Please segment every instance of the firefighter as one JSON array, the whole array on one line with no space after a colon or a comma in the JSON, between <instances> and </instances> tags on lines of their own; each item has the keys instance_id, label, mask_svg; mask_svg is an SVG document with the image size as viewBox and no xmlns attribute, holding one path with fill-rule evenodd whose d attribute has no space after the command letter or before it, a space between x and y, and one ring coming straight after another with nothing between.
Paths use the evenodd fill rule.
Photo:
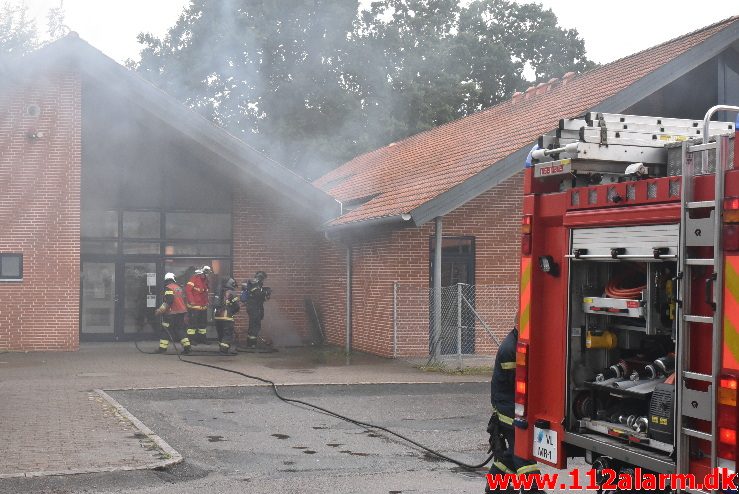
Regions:
<instances>
[{"instance_id":1,"label":"firefighter","mask_svg":"<svg viewBox=\"0 0 739 494\"><path fill-rule=\"evenodd\" d=\"M236 293L236 283L231 277L223 281L221 292L218 303L214 311L214 318L218 337L220 353L228 354L234 341L234 315L240 310L239 299Z\"/></svg>"},{"instance_id":2,"label":"firefighter","mask_svg":"<svg viewBox=\"0 0 739 494\"><path fill-rule=\"evenodd\" d=\"M185 289L187 298L187 302L189 325L187 331L187 335L192 339L193 343L207 343L207 323L209 288L208 279L207 275L212 273L212 269L207 265L196 271L187 283Z\"/></svg>"},{"instance_id":3,"label":"firefighter","mask_svg":"<svg viewBox=\"0 0 739 494\"><path fill-rule=\"evenodd\" d=\"M177 338L181 338L180 341L183 346L183 353L188 354L191 352L191 344L188 337L185 334L185 323L184 319L187 311L182 288L177 282L173 273L167 273L164 278L165 286L162 293L162 305L154 312L157 316L161 315L162 319L160 335L160 342L158 353L164 353L167 351L170 339Z\"/></svg>"},{"instance_id":4,"label":"firefighter","mask_svg":"<svg viewBox=\"0 0 739 494\"><path fill-rule=\"evenodd\" d=\"M514 455L515 436L513 422L514 412L516 353L516 349L518 338L518 316L517 314L513 330L508 334L499 347L495 360L491 382L491 402L493 410L488 426L489 440L491 449L495 454L490 470L490 474L538 474L539 470L536 462L525 460ZM493 491L487 485L485 493L498 492L517 492L511 487L506 490ZM534 486L529 492L541 492Z\"/></svg>"},{"instance_id":5,"label":"firefighter","mask_svg":"<svg viewBox=\"0 0 739 494\"><path fill-rule=\"evenodd\" d=\"M271 289L264 286L264 282L267 278L267 274L263 271L257 271L254 278L245 282L244 290L242 293L242 301L245 301L247 311L249 318L249 324L247 338L247 348L254 348L257 346L258 336L261 329L261 322L264 317L264 302L270 298L271 294Z\"/></svg>"}]
</instances>

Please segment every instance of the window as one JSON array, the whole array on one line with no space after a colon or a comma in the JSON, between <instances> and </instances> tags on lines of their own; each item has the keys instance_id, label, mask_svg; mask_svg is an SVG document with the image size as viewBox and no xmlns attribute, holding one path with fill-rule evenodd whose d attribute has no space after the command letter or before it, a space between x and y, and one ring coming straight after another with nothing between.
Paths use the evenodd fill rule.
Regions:
<instances>
[{"instance_id":1,"label":"window","mask_svg":"<svg viewBox=\"0 0 739 494\"><path fill-rule=\"evenodd\" d=\"M22 261L23 257L22 254L0 254L0 280L22 280L23 276Z\"/></svg>"},{"instance_id":2,"label":"window","mask_svg":"<svg viewBox=\"0 0 739 494\"><path fill-rule=\"evenodd\" d=\"M123 245L123 254L128 255L141 254L145 254L160 255L160 244L157 242L125 242Z\"/></svg>"},{"instance_id":3,"label":"window","mask_svg":"<svg viewBox=\"0 0 739 494\"><path fill-rule=\"evenodd\" d=\"M97 240L81 240L81 252L83 255L88 254L108 254L113 255L117 253L117 241Z\"/></svg>"},{"instance_id":4,"label":"window","mask_svg":"<svg viewBox=\"0 0 739 494\"><path fill-rule=\"evenodd\" d=\"M118 236L118 211L97 211L83 210L81 216L81 237L95 237L114 238Z\"/></svg>"},{"instance_id":5,"label":"window","mask_svg":"<svg viewBox=\"0 0 739 494\"><path fill-rule=\"evenodd\" d=\"M218 240L231 240L231 213L166 213L166 235L168 239Z\"/></svg>"},{"instance_id":6,"label":"window","mask_svg":"<svg viewBox=\"0 0 739 494\"><path fill-rule=\"evenodd\" d=\"M154 239L160 237L160 212L147 212L123 211L123 236L127 238L150 238Z\"/></svg>"},{"instance_id":7,"label":"window","mask_svg":"<svg viewBox=\"0 0 739 494\"><path fill-rule=\"evenodd\" d=\"M231 243L172 243L165 246L165 255L170 256L231 256Z\"/></svg>"}]
</instances>

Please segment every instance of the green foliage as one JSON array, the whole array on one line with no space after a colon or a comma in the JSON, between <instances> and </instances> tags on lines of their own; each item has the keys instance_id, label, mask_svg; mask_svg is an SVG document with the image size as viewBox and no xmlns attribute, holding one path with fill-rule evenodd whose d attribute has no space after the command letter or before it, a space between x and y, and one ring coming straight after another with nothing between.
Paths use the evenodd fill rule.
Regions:
<instances>
[{"instance_id":1,"label":"green foliage","mask_svg":"<svg viewBox=\"0 0 739 494\"><path fill-rule=\"evenodd\" d=\"M27 6L23 4L15 6L8 2L0 4L0 56L7 55L21 55L29 52L36 48L38 44L35 24L33 19L29 19Z\"/></svg>"},{"instance_id":2,"label":"green foliage","mask_svg":"<svg viewBox=\"0 0 739 494\"><path fill-rule=\"evenodd\" d=\"M487 108L509 97L514 91L572 70L581 71L591 67L576 31L559 28L554 14L537 4L518 4L508 0L474 0L464 7L456 0L375 0L367 10L359 11L359 0L293 0L284 3L265 0L194 0L163 39L141 33L141 61L128 64L170 93L267 154L307 176L314 177L360 153ZM535 81L527 81L523 74L533 74Z\"/></svg>"}]
</instances>

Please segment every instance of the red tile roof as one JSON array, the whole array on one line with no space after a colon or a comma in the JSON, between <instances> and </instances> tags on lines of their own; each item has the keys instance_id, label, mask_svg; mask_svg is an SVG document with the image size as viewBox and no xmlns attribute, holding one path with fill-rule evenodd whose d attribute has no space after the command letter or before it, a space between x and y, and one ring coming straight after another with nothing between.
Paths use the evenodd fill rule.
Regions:
<instances>
[{"instance_id":1,"label":"red tile roof","mask_svg":"<svg viewBox=\"0 0 739 494\"><path fill-rule=\"evenodd\" d=\"M314 184L344 203L374 196L370 200L329 223L334 226L408 213L453 187L469 179L517 150L534 143L539 135L555 129L560 118L580 116L650 73L739 21L739 15L576 76L528 91L515 101L509 100L472 115L429 130L357 157L316 180Z\"/></svg>"}]
</instances>

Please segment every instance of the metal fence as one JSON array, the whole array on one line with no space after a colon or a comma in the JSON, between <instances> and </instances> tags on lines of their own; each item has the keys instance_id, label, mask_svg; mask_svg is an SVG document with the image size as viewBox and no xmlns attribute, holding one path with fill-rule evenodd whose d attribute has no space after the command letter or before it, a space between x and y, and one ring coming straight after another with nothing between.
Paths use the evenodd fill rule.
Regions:
<instances>
[{"instance_id":1,"label":"metal fence","mask_svg":"<svg viewBox=\"0 0 739 494\"><path fill-rule=\"evenodd\" d=\"M395 282L393 288L393 355L397 358L427 358L429 362L456 363L460 368L475 357L489 357L495 354L500 342L512 328L518 301L518 285L476 285L458 284L442 288L439 294L426 287Z\"/></svg>"}]
</instances>

